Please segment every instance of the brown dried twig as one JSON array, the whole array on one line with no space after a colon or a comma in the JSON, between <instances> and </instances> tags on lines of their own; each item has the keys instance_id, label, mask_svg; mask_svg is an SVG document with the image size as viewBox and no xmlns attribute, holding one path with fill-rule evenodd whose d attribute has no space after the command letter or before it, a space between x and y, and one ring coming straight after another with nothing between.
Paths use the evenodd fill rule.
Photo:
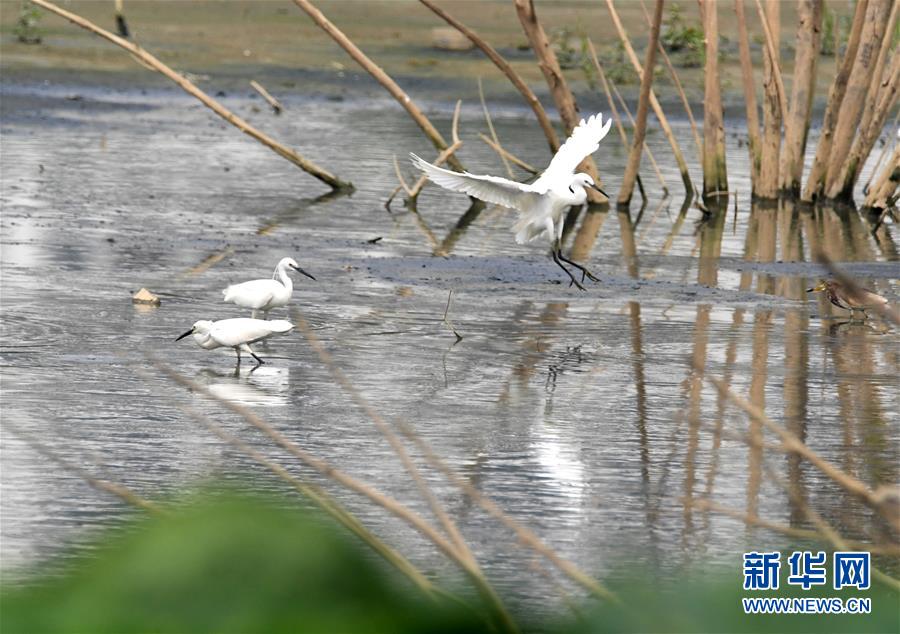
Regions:
<instances>
[{"instance_id":1,"label":"brown dried twig","mask_svg":"<svg viewBox=\"0 0 900 634\"><path fill-rule=\"evenodd\" d=\"M219 116L240 130L296 165L312 176L329 185L334 189L353 189L352 184L344 181L305 158L295 151L279 143L227 109L221 104L201 90L182 75L165 64L139 46L108 31L77 15L59 7L46 0L30 0L35 4L70 21L80 27L90 31L126 50L144 65L172 80L187 93L193 96Z\"/></svg>"}]
</instances>

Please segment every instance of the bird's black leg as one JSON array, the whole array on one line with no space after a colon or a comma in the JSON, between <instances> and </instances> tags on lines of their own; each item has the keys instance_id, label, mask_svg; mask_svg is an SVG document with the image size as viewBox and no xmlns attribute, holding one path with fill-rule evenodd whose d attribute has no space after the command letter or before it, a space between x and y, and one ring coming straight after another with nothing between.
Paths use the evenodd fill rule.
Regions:
<instances>
[{"instance_id":1,"label":"bird's black leg","mask_svg":"<svg viewBox=\"0 0 900 634\"><path fill-rule=\"evenodd\" d=\"M570 270L563 265L559 258L560 254L558 249L555 245L551 251L554 262L569 276L570 280L570 286L574 285L584 292L586 290L583 286L572 274Z\"/></svg>"},{"instance_id":2,"label":"bird's black leg","mask_svg":"<svg viewBox=\"0 0 900 634\"><path fill-rule=\"evenodd\" d=\"M264 360L251 351L250 353L253 358L257 361L258 365L261 365L265 363Z\"/></svg>"},{"instance_id":3,"label":"bird's black leg","mask_svg":"<svg viewBox=\"0 0 900 634\"><path fill-rule=\"evenodd\" d=\"M583 282L586 275L591 281L598 282L599 280L591 271L582 265L567 258L563 256L561 249L558 252L558 256L560 260L578 269L582 272L582 276L581 281Z\"/></svg>"}]
</instances>

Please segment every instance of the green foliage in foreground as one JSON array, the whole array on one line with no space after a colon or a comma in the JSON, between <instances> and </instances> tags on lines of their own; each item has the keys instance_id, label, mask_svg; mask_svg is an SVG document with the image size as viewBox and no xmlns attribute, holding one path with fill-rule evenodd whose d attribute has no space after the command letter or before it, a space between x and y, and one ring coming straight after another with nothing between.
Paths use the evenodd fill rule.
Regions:
<instances>
[{"instance_id":1,"label":"green foliage in foreground","mask_svg":"<svg viewBox=\"0 0 900 634\"><path fill-rule=\"evenodd\" d=\"M0 594L0 628L4 633L63 632L491 632L491 627L468 608L450 601L437 602L385 569L340 530L306 512L279 508L271 502L206 492L169 517L146 518L84 558L67 575L38 581L25 587L5 587ZM562 620L544 629L551 632L743 632L766 631L803 632L898 632L898 594L877 587L860 595L872 598L873 615L805 616L745 616L739 606L742 595L740 573L709 580L658 587L645 579L613 587L625 605L603 605L586 610L583 620ZM531 629L526 617L519 618L524 631ZM794 596L812 596L797 590Z\"/></svg>"}]
</instances>

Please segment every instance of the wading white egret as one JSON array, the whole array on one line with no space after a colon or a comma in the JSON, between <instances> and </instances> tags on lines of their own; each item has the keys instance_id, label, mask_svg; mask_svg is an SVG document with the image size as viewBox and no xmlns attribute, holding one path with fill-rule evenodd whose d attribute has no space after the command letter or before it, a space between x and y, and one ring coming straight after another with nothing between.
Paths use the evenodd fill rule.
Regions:
<instances>
[{"instance_id":1,"label":"wading white egret","mask_svg":"<svg viewBox=\"0 0 900 634\"><path fill-rule=\"evenodd\" d=\"M582 160L597 150L600 142L609 132L611 119L604 124L599 113L579 123L565 143L560 147L544 172L531 184L518 183L501 177L455 172L432 165L414 154L410 154L413 164L427 175L430 180L448 190L462 192L484 201L517 210L521 216L513 226L517 242L521 244L546 236L551 242L553 260L565 271L574 285L584 290L564 262L582 271L581 282L586 276L594 281L598 280L587 268L564 257L561 251L561 238L564 221L563 214L570 206L583 204L587 201L586 187L591 187L608 197L594 182L589 174L574 172Z\"/></svg>"},{"instance_id":2,"label":"wading white egret","mask_svg":"<svg viewBox=\"0 0 900 634\"><path fill-rule=\"evenodd\" d=\"M288 272L289 268L295 270L311 279L316 280L313 276L300 268L296 261L288 256L280 260L275 269L272 279L264 279L254 280L232 285L223 290L224 301L233 303L239 306L252 309L251 317L256 318L261 311L264 318L268 318L268 313L271 309L287 305L292 295L293 285Z\"/></svg>"},{"instance_id":3,"label":"wading white egret","mask_svg":"<svg viewBox=\"0 0 900 634\"><path fill-rule=\"evenodd\" d=\"M276 334L284 334L292 330L294 326L291 322L284 320L263 320L251 318L233 318L218 321L202 320L195 322L190 330L179 336L176 342L192 334L196 343L203 348L208 350L223 347L231 347L236 351L238 365L241 359L241 351L248 352L260 365L265 362L253 352L250 345Z\"/></svg>"}]
</instances>

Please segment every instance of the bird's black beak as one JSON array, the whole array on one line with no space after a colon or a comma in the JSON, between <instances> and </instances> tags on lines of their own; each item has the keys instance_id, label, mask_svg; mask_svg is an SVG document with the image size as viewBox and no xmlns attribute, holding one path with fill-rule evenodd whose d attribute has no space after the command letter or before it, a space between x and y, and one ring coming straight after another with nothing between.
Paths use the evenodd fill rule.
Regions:
<instances>
[{"instance_id":1,"label":"bird's black beak","mask_svg":"<svg viewBox=\"0 0 900 634\"><path fill-rule=\"evenodd\" d=\"M184 333L178 337L175 341L178 341L192 334L193 334L193 327L192 329Z\"/></svg>"},{"instance_id":2,"label":"bird's black beak","mask_svg":"<svg viewBox=\"0 0 900 634\"><path fill-rule=\"evenodd\" d=\"M601 188L594 184L591 187L602 194L608 199L610 199L610 197Z\"/></svg>"},{"instance_id":3,"label":"bird's black beak","mask_svg":"<svg viewBox=\"0 0 900 634\"><path fill-rule=\"evenodd\" d=\"M295 266L291 265L291 268L306 276L315 281L317 281L315 277L298 266Z\"/></svg>"}]
</instances>

